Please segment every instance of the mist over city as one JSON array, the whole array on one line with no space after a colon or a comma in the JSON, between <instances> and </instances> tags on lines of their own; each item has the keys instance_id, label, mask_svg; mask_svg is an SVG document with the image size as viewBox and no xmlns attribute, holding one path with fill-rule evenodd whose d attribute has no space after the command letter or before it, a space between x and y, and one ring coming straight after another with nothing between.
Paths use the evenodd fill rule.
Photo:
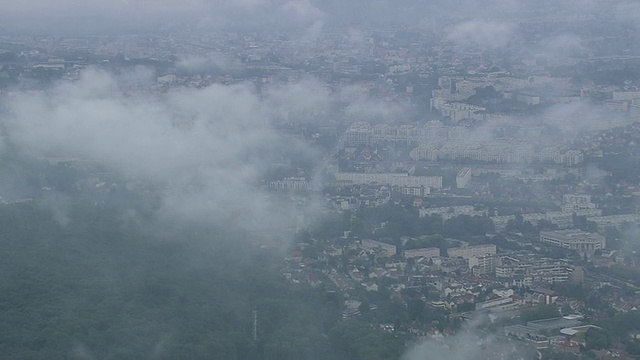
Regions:
<instances>
[{"instance_id":1,"label":"mist over city","mask_svg":"<svg viewBox=\"0 0 640 360\"><path fill-rule=\"evenodd\" d=\"M2 1L0 10L0 359L227 359L231 360L640 359L640 3L629 0L454 0L447 2L428 0L228 0Z\"/></svg>"}]
</instances>

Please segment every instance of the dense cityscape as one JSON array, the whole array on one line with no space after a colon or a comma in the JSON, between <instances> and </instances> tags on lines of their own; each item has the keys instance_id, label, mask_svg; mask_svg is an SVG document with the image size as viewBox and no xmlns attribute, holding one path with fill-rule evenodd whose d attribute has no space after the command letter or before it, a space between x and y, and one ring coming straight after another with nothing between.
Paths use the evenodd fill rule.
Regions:
<instances>
[{"instance_id":1,"label":"dense cityscape","mask_svg":"<svg viewBox=\"0 0 640 360\"><path fill-rule=\"evenodd\" d=\"M549 3L473 21L464 12L430 17L418 24L398 22L358 25L313 23L300 34L276 28L204 31L192 28L122 34L42 34L0 29L1 207L4 277L0 301L5 317L0 332L0 351L15 358L405 359L640 359L640 51L637 18L621 16L615 1L601 1L573 14L569 5ZM104 306L150 317L123 321L142 335L139 341L117 329ZM41 291L57 299L57 292L71 294L54 311ZM95 314L103 320L50 320L70 311L69 318ZM185 303L181 314L152 312ZM39 270L34 257L53 264L50 271ZM209 245L200 238L234 238ZM58 276L74 280L49 288ZM172 322L183 317L198 329ZM32 323L21 316L26 313L40 318ZM54 280L37 280L46 273Z\"/></svg>"}]
</instances>

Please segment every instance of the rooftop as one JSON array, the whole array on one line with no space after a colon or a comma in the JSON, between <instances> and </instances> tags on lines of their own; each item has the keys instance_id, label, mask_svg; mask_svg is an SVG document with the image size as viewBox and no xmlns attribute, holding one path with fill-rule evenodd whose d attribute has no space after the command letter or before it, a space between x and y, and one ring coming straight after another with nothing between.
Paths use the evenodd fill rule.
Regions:
<instances>
[{"instance_id":1,"label":"rooftop","mask_svg":"<svg viewBox=\"0 0 640 360\"><path fill-rule=\"evenodd\" d=\"M580 321L573 319L569 319L561 317L545 319L540 320L532 321L527 323L527 327L535 329L558 329L572 327L579 325Z\"/></svg>"}]
</instances>

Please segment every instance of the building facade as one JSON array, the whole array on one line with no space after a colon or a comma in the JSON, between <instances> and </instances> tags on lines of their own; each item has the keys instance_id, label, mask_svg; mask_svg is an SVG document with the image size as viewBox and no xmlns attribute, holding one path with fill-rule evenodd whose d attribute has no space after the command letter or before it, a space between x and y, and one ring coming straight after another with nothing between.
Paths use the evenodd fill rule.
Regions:
<instances>
[{"instance_id":1,"label":"building facade","mask_svg":"<svg viewBox=\"0 0 640 360\"><path fill-rule=\"evenodd\" d=\"M407 187L426 187L439 189L442 188L442 176L410 176L405 173L353 173L339 172L335 174L336 181L343 181L350 182L354 184L365 184L376 183L384 185Z\"/></svg>"},{"instance_id":2,"label":"building facade","mask_svg":"<svg viewBox=\"0 0 640 360\"><path fill-rule=\"evenodd\" d=\"M544 243L570 250L575 250L582 254L592 254L597 250L604 249L606 245L604 236L598 234L585 232L578 230L560 230L556 231L542 231L540 234L540 241Z\"/></svg>"},{"instance_id":3,"label":"building facade","mask_svg":"<svg viewBox=\"0 0 640 360\"><path fill-rule=\"evenodd\" d=\"M474 257L478 257L483 256L489 254L496 254L496 244L486 244L484 245L480 245L461 247L451 248L447 249L449 257L461 257L467 259Z\"/></svg>"},{"instance_id":4,"label":"building facade","mask_svg":"<svg viewBox=\"0 0 640 360\"><path fill-rule=\"evenodd\" d=\"M440 255L440 249L438 248L420 248L416 249L406 250L404 252L404 257L407 258L415 258L419 257L430 258L439 257Z\"/></svg>"}]
</instances>

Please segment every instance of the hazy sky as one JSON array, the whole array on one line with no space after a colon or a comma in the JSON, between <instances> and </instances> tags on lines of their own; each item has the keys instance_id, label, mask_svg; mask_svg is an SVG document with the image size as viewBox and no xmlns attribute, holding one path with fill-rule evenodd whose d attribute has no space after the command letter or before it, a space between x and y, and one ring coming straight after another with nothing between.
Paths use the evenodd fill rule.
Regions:
<instances>
[{"instance_id":1,"label":"hazy sky","mask_svg":"<svg viewBox=\"0 0 640 360\"><path fill-rule=\"evenodd\" d=\"M185 26L211 28L234 26L248 26L259 23L270 24L281 22L288 26L307 26L323 19L325 14L308 0L186 0L177 2L169 0L118 0L108 1L86 0L59 0L55 1L39 0L29 0L19 1L3 0L0 24L4 24L9 29L39 31L48 30L68 32L136 31L140 30L149 31Z\"/></svg>"},{"instance_id":2,"label":"hazy sky","mask_svg":"<svg viewBox=\"0 0 640 360\"><path fill-rule=\"evenodd\" d=\"M604 11L610 12L607 17L616 22L625 21L640 26L640 5L635 0L614 0L607 2L596 0L535 1L513 0L451 0L446 2L437 0L198 0L115 0L109 1L87 0L0 0L0 25L9 31L41 33L93 33L142 31L147 32L173 30L188 27L205 31L240 28L260 31L271 28L303 33L312 29L318 29L336 24L354 26L383 23L392 23L404 26L425 26L430 28L434 24L445 27L451 40L467 44L471 42L481 45L500 46L509 40L510 31L516 30L519 19L533 15L532 10L541 10L535 14L546 16L565 16L572 17L602 15Z\"/></svg>"},{"instance_id":3,"label":"hazy sky","mask_svg":"<svg viewBox=\"0 0 640 360\"><path fill-rule=\"evenodd\" d=\"M362 25L374 22L391 22L417 24L424 20L430 21L442 16L471 14L476 17L500 14L510 14L519 7L522 1L512 0L485 0L481 1L457 0L446 2L431 0L404 0L398 1L382 0L186 0L177 2L170 0L117 0L109 1L87 0L23 0L19 1L3 0L0 22L10 29L38 31L48 30L81 32L143 30L151 31L176 26L214 28L234 26L259 28L265 26L284 28L313 26L319 23L344 23Z\"/></svg>"},{"instance_id":4,"label":"hazy sky","mask_svg":"<svg viewBox=\"0 0 640 360\"><path fill-rule=\"evenodd\" d=\"M175 88L162 95L130 94L121 87L122 77L156 80L152 69L140 68L120 76L94 69L86 69L77 82L57 82L45 91L16 91L7 96L4 106L9 115L1 120L8 139L30 154L37 156L59 155L93 160L129 178L157 184L161 190L162 214L189 219L241 224L275 236L298 214L290 205L275 202L259 183L266 167L275 161L273 148L286 147L293 152L317 158L322 156L303 143L274 130L270 123L284 118L294 120L298 114L318 113L342 105L353 120L398 119L407 111L406 104L385 102L372 98L358 85L333 88L311 77L287 84L266 86L260 96L252 84L221 85L215 84L202 89ZM394 21L409 25L437 23L445 40L462 47L487 49L508 48L554 59L588 51L588 46L579 35L570 31L542 38L536 43L521 43L518 16L535 2L520 0L316 0L0 0L0 25L11 31L82 33L166 30L186 26L203 30L236 27L317 30L332 24L370 24L374 21ZM423 360L427 358L468 359L476 355L479 339L467 332L451 339L470 346L443 346L439 343L425 342L409 351L405 360ZM572 103L550 108L543 116L567 133L601 121L588 104ZM207 57L183 56L176 65L183 69L197 69L211 62L221 67L238 67L237 59L220 53ZM624 20L640 26L640 5L630 0L618 0L612 7L613 21ZM599 0L566 0L565 5L572 15L592 14ZM347 35L355 41L364 35L352 28ZM62 211L56 213L61 224L69 220ZM593 177L602 176L602 170L592 169ZM479 131L473 135L478 139L484 132Z\"/></svg>"},{"instance_id":5,"label":"hazy sky","mask_svg":"<svg viewBox=\"0 0 640 360\"><path fill-rule=\"evenodd\" d=\"M634 0L613 0L607 3L597 0L567 0L562 2L543 0L534 2L521 0L451 0L446 2L437 0L205 0L115 0L109 1L83 0L1 0L0 24L10 31L65 32L85 33L170 30L187 26L204 30L232 28L248 28L259 30L269 27L281 29L305 29L335 24L360 25L391 22L401 25L427 25L436 22L441 26L452 25L452 38L460 41L479 40L485 42L486 37L498 34L498 43L505 40L504 34L522 14L530 14L530 9L549 9L548 15L566 14L573 17L583 14L599 14L601 6L611 11L614 20L624 20L640 24L640 5ZM447 25L448 19L454 19L453 23Z\"/></svg>"}]
</instances>

